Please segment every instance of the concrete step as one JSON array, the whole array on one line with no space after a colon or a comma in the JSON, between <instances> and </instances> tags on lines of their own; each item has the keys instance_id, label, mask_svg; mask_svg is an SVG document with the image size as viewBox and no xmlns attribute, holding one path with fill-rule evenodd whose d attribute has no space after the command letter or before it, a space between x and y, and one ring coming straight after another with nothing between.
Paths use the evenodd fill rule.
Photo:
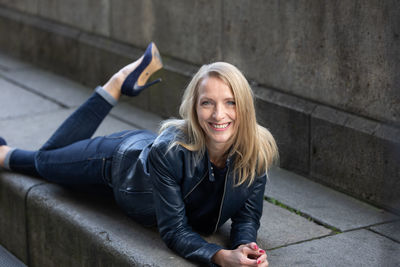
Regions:
<instances>
[{"instance_id":1,"label":"concrete step","mask_svg":"<svg viewBox=\"0 0 400 267\"><path fill-rule=\"evenodd\" d=\"M279 168L273 168L270 173L271 184L266 191L266 197L274 199L285 205L296 210L322 224L336 229L340 231L347 231L371 226L384 223L400 220L400 217L393 214L382 209L375 207L327 187L309 180L301 176Z\"/></svg>"},{"instance_id":2,"label":"concrete step","mask_svg":"<svg viewBox=\"0 0 400 267\"><path fill-rule=\"evenodd\" d=\"M269 257L271 266L363 266L400 266L400 247L398 243L394 242L372 232L364 229L348 232L341 234L294 245L271 251Z\"/></svg>"},{"instance_id":3,"label":"concrete step","mask_svg":"<svg viewBox=\"0 0 400 267\"><path fill-rule=\"evenodd\" d=\"M112 266L146 265L157 266L189 266L194 264L181 258L166 248L157 233L156 229L146 229L129 219L118 209L110 196L97 196L71 190L18 174L0 172L0 243L20 259L31 266L70 266L97 265L107 263ZM287 171L280 169L273 169L270 175L270 181L267 185L266 198L277 200L278 206L265 201L258 241L262 247L268 249L270 262L277 266L286 266L287 262L298 262L300 266L316 260L315 253L298 254L317 244L319 248L318 253L336 260L335 265L347 264L349 258L336 257L342 246L346 247L349 254L354 254L357 261L361 258L356 246L364 235L367 241L374 240L395 252L399 247L399 223L390 223L400 219L391 213L373 207ZM91 94L92 90L75 82L14 59L4 54L0 54L0 82L3 94L0 100L0 123L1 135L5 137L11 145L27 149L37 149L69 114ZM156 131L162 118L137 108L126 97L112 112L99 128L95 135L103 135L126 129L146 128ZM206 239L226 246L229 236L229 221L216 234ZM361 228L365 229L355 235L346 233L356 231ZM292 253L290 257L285 253L286 249ZM367 243L361 246L372 249ZM329 247L338 248L329 251ZM330 237L334 233L334 240Z\"/></svg>"},{"instance_id":4,"label":"concrete step","mask_svg":"<svg viewBox=\"0 0 400 267\"><path fill-rule=\"evenodd\" d=\"M12 254L8 251L2 246L0 244L0 266L5 267L26 267L26 265L24 264Z\"/></svg>"}]
</instances>

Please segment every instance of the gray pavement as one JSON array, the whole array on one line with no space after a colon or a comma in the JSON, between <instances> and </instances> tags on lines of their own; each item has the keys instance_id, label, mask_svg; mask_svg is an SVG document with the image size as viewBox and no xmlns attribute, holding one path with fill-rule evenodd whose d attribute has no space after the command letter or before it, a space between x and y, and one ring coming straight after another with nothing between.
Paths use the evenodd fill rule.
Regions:
<instances>
[{"instance_id":1,"label":"gray pavement","mask_svg":"<svg viewBox=\"0 0 400 267\"><path fill-rule=\"evenodd\" d=\"M383 210L379 209L353 198L300 176L282 169L277 168L271 170L270 176L271 180L271 185L266 191L266 196L271 197L286 205L311 217L315 220L325 225L333 227L341 231L346 231L370 226L400 219L399 217Z\"/></svg>"},{"instance_id":2,"label":"gray pavement","mask_svg":"<svg viewBox=\"0 0 400 267\"><path fill-rule=\"evenodd\" d=\"M281 249L270 251L270 257L271 266L363 266L400 266L400 251L399 244L367 230L362 229L332 236L286 247Z\"/></svg>"},{"instance_id":3,"label":"gray pavement","mask_svg":"<svg viewBox=\"0 0 400 267\"><path fill-rule=\"evenodd\" d=\"M24 262L36 266L50 266L56 264L62 266L96 265L98 261L118 263L118 266L140 265L163 266L189 266L194 265L170 251L162 242L155 229L145 229L126 217L115 205L112 198L84 195L29 177L0 171L0 243ZM265 195L279 205L265 201L258 242L268 253L271 266L399 266L400 244L400 218L394 214L367 204L290 172L275 167L271 172ZM92 93L92 89L29 64L0 53L0 133L11 145L27 149L38 149L65 118ZM123 98L121 102L104 121L95 135L103 135L122 130L144 128L156 131L161 120L159 116L138 109ZM214 235L205 239L224 245L229 242L229 221ZM71 255L81 255L72 257L60 252L65 250L70 251ZM101 256L93 260L93 253Z\"/></svg>"},{"instance_id":4,"label":"gray pavement","mask_svg":"<svg viewBox=\"0 0 400 267\"><path fill-rule=\"evenodd\" d=\"M10 253L0 245L0 266L5 267L26 267L26 265L24 264L18 259L13 255Z\"/></svg>"},{"instance_id":5,"label":"gray pavement","mask_svg":"<svg viewBox=\"0 0 400 267\"><path fill-rule=\"evenodd\" d=\"M397 222L388 223L375 226L371 227L370 229L375 232L382 235L387 237L390 238L396 242L400 243L400 221L395 221Z\"/></svg>"}]
</instances>

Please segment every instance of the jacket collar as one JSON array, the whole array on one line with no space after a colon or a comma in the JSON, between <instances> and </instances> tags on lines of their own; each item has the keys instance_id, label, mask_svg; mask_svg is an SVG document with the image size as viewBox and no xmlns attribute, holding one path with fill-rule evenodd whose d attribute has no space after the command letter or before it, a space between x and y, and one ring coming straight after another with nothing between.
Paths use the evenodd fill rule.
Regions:
<instances>
[{"instance_id":1,"label":"jacket collar","mask_svg":"<svg viewBox=\"0 0 400 267\"><path fill-rule=\"evenodd\" d=\"M205 158L207 162L208 166L208 172L209 180L214 183L215 179L213 171L213 167L212 167L208 152L208 151L206 148L205 154ZM228 171L230 170L230 166L233 161L234 163L234 155L232 155L228 157L225 163L225 167L226 166ZM230 152L230 148L229 150L228 154Z\"/></svg>"}]
</instances>

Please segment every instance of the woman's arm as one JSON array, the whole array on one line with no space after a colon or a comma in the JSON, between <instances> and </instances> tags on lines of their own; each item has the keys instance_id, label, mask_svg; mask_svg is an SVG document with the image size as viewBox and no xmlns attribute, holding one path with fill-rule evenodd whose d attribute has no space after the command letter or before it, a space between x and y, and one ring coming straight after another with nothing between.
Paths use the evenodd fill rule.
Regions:
<instances>
[{"instance_id":1,"label":"woman's arm","mask_svg":"<svg viewBox=\"0 0 400 267\"><path fill-rule=\"evenodd\" d=\"M244 204L235 215L231 218L232 220L231 230L230 237L230 241L232 248L235 248L242 244L247 244L252 242L256 242L257 234L258 229L260 225L260 220L262 213L264 199L264 195L266 182L266 175L257 178L254 182L255 183L251 194Z\"/></svg>"},{"instance_id":2,"label":"woman's arm","mask_svg":"<svg viewBox=\"0 0 400 267\"><path fill-rule=\"evenodd\" d=\"M182 179L181 175L178 170L182 170L182 161L178 155L174 154L174 149L167 151L166 144L158 144L158 147L153 147L149 155L150 173L153 183L154 197L156 214L158 226L161 237L167 246L182 256L188 259L207 263L211 264L211 259L217 251L222 250L221 246L206 242L200 235L193 231L189 224L186 216L182 193L178 182Z\"/></svg>"},{"instance_id":3,"label":"woman's arm","mask_svg":"<svg viewBox=\"0 0 400 267\"><path fill-rule=\"evenodd\" d=\"M267 256L264 250L259 248L256 243L257 233L260 223L259 223L262 213L266 180L266 175L263 175L255 180L252 192L251 194L244 204L240 209L232 218L231 234L230 235L232 250L219 250L214 256L212 261L221 266L268 266Z\"/></svg>"}]
</instances>

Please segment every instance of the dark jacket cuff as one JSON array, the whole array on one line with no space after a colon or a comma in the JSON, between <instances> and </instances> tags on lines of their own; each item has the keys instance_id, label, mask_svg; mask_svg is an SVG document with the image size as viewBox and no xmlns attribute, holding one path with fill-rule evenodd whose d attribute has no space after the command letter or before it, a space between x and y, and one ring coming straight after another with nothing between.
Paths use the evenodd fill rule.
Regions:
<instances>
[{"instance_id":1,"label":"dark jacket cuff","mask_svg":"<svg viewBox=\"0 0 400 267\"><path fill-rule=\"evenodd\" d=\"M223 249L222 247L216 244L210 243L209 243L206 248L207 253L202 256L204 256L203 260L209 264L209 266L219 266L212 262L212 258L219 250Z\"/></svg>"}]
</instances>

